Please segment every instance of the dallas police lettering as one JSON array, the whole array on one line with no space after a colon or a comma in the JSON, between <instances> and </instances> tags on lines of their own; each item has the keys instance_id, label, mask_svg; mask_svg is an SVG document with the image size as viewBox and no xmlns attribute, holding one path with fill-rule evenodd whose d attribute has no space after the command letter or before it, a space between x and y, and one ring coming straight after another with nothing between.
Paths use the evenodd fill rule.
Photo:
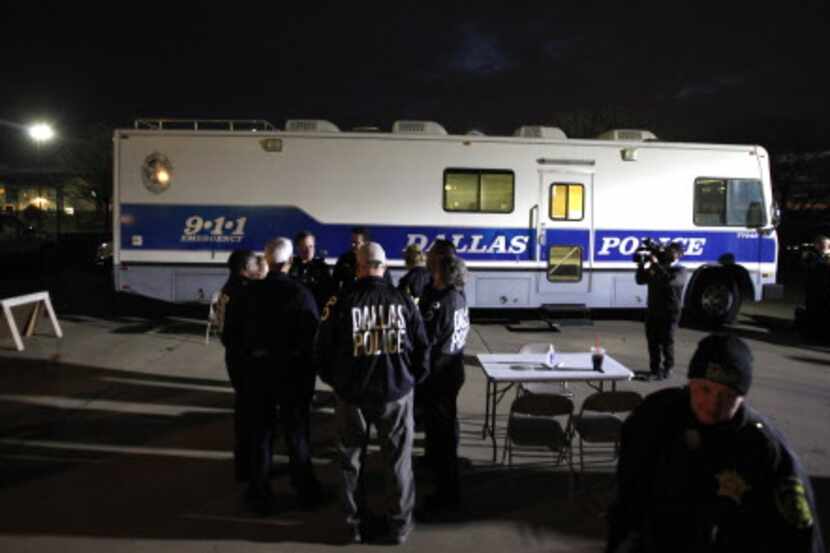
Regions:
<instances>
[{"instance_id":1,"label":"dallas police lettering","mask_svg":"<svg viewBox=\"0 0 830 553\"><path fill-rule=\"evenodd\" d=\"M464 348L466 342L466 338L470 327L469 312L467 307L463 307L455 310L454 315L454 328L450 346L450 353L455 352Z\"/></svg>"},{"instance_id":2,"label":"dallas police lettering","mask_svg":"<svg viewBox=\"0 0 830 553\"><path fill-rule=\"evenodd\" d=\"M407 246L416 245L425 251L432 247L435 241L439 239L452 241L458 253L477 254L521 254L526 252L529 238L526 234L513 236L501 235L494 236L488 240L484 234L473 234L468 236L462 233L450 234L441 233L436 235L431 239L425 234L407 234Z\"/></svg>"},{"instance_id":3,"label":"dallas police lettering","mask_svg":"<svg viewBox=\"0 0 830 553\"><path fill-rule=\"evenodd\" d=\"M629 256L634 253L642 240L637 236L603 236L601 244L596 256L607 256L614 255ZM668 244L672 242L680 242L684 247L684 256L702 256L704 252L704 248L707 242L707 238L703 237L655 237L658 241L664 244Z\"/></svg>"},{"instance_id":4,"label":"dallas police lettering","mask_svg":"<svg viewBox=\"0 0 830 553\"><path fill-rule=\"evenodd\" d=\"M402 354L406 333L406 323L404 306L400 304L392 304L390 305L372 305L352 308L353 342L353 357L363 357L378 356L382 354Z\"/></svg>"}]
</instances>

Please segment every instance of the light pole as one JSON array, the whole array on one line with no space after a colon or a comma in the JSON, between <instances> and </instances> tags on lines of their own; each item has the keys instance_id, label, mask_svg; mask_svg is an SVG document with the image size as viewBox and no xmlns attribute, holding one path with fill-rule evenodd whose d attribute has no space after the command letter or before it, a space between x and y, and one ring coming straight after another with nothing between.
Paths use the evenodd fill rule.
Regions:
<instances>
[{"instance_id":1,"label":"light pole","mask_svg":"<svg viewBox=\"0 0 830 553\"><path fill-rule=\"evenodd\" d=\"M35 122L28 127L27 130L30 138L35 142L39 169L43 171L43 166L41 152L42 145L52 141L55 137L55 132L53 128L50 124L43 122ZM56 187L56 240L60 239L61 223L61 212L63 209L62 195L60 187Z\"/></svg>"}]
</instances>

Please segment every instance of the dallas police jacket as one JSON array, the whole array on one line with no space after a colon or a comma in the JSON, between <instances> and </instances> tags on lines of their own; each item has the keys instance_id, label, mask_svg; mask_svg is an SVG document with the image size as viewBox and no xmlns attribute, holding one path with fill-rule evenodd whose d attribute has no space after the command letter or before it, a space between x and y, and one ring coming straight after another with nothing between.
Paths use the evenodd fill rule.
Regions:
<instances>
[{"instance_id":1,"label":"dallas police jacket","mask_svg":"<svg viewBox=\"0 0 830 553\"><path fill-rule=\"evenodd\" d=\"M767 420L747 406L742 406L730 423L708 426L697 423L691 410L688 388L671 388L651 394L623 424L618 471L618 496L609 513L610 532L607 551L655 551L804 552L817 553L824 550L811 485L795 454Z\"/></svg>"},{"instance_id":2,"label":"dallas police jacket","mask_svg":"<svg viewBox=\"0 0 830 553\"><path fill-rule=\"evenodd\" d=\"M668 266L653 263L648 269L639 265L635 277L637 284L646 284L648 288L647 308L649 316L678 317L681 310L683 289L686 277L686 268L679 264Z\"/></svg>"},{"instance_id":3,"label":"dallas police jacket","mask_svg":"<svg viewBox=\"0 0 830 553\"><path fill-rule=\"evenodd\" d=\"M408 271L400 280L398 284L398 289L407 294L418 302L432 279L430 273L426 268L421 266L417 266Z\"/></svg>"},{"instance_id":4,"label":"dallas police jacket","mask_svg":"<svg viewBox=\"0 0 830 553\"><path fill-rule=\"evenodd\" d=\"M449 287L439 290L429 285L425 291L419 303L419 307L430 343L430 381L447 379L464 381L464 365L463 352L470 325L469 314L464 293L453 287Z\"/></svg>"},{"instance_id":5,"label":"dallas police jacket","mask_svg":"<svg viewBox=\"0 0 830 553\"><path fill-rule=\"evenodd\" d=\"M357 281L351 292L333 297L324 309L316 348L317 364L321 378L333 387L339 398L351 403L383 403L399 399L411 391L417 382L422 381L428 373L427 360L429 347L422 319L413 300L378 277L368 277Z\"/></svg>"},{"instance_id":6,"label":"dallas police jacket","mask_svg":"<svg viewBox=\"0 0 830 553\"><path fill-rule=\"evenodd\" d=\"M292 280L282 273L270 273L265 280L250 282L247 298L247 312L244 324L244 353L254 358L269 358L277 361L279 365L293 371L312 373L312 349L319 321L317 306L309 290L297 282Z\"/></svg>"},{"instance_id":7,"label":"dallas police jacket","mask_svg":"<svg viewBox=\"0 0 830 553\"><path fill-rule=\"evenodd\" d=\"M331 276L330 270L323 259L315 258L305 263L295 256L289 272L289 276L302 284L311 291L317 305L321 308L334 293L334 283Z\"/></svg>"}]
</instances>

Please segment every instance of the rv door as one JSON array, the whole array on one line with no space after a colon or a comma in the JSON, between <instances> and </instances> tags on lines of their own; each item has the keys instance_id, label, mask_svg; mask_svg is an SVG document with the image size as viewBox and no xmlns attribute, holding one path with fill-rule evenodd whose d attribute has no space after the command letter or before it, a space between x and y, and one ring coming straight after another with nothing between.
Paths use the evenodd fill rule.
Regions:
<instances>
[{"instance_id":1,"label":"rv door","mask_svg":"<svg viewBox=\"0 0 830 553\"><path fill-rule=\"evenodd\" d=\"M537 233L537 261L544 263L544 270L536 272L536 290L541 303L587 304L591 288L591 246L593 234L593 216L592 209L593 173L570 170L548 170L540 171L540 206Z\"/></svg>"}]
</instances>

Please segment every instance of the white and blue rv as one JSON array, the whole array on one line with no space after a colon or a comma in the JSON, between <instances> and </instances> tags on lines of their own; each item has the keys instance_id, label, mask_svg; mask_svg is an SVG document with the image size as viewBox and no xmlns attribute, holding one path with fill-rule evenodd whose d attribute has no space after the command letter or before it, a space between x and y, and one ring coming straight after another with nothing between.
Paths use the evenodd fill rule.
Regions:
<instances>
[{"instance_id":1,"label":"white and blue rv","mask_svg":"<svg viewBox=\"0 0 830 553\"><path fill-rule=\"evenodd\" d=\"M414 242L426 248L438 237L453 241L472 272L466 295L472 308L530 308L553 304L583 305L589 308L645 308L646 290L634 282L632 255L643 237L683 242L689 275L685 297L686 307L717 323L732 318L743 300L758 300L776 290L777 243L768 154L761 146L720 145L658 142L650 131L612 130L596 139L568 139L561 130L549 127L520 127L513 136L451 135L435 122L398 121L389 133L372 130L342 132L326 120L290 120L282 131L263 123L142 121L133 128L114 132L114 272L116 289L174 302L205 301L226 280L225 260L234 248L261 250L267 240L308 229L317 236L318 249L332 261L349 247L350 228L365 225L386 250L394 277L403 274L403 249Z\"/></svg>"}]
</instances>

